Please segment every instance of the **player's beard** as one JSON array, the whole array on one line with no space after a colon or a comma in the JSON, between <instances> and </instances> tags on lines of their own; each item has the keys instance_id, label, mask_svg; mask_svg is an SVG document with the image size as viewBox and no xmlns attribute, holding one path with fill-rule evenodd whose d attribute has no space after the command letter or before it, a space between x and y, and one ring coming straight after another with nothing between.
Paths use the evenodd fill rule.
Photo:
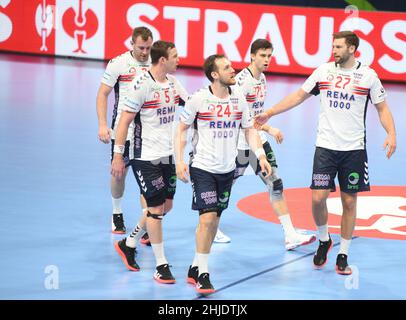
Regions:
<instances>
[{"instance_id":1,"label":"player's beard","mask_svg":"<svg viewBox=\"0 0 406 320\"><path fill-rule=\"evenodd\" d=\"M132 54L133 58L140 62L146 62L148 60L148 56L141 54L136 52L136 49L133 49L133 53Z\"/></svg>"},{"instance_id":2,"label":"player's beard","mask_svg":"<svg viewBox=\"0 0 406 320\"><path fill-rule=\"evenodd\" d=\"M231 86L236 84L236 82L235 78L228 78L227 80L221 79L220 80L220 84L223 86L228 87L226 86Z\"/></svg>"},{"instance_id":3,"label":"player's beard","mask_svg":"<svg viewBox=\"0 0 406 320\"><path fill-rule=\"evenodd\" d=\"M337 64L342 65L344 64L349 60L350 56L349 54L343 54L336 62Z\"/></svg>"}]
</instances>

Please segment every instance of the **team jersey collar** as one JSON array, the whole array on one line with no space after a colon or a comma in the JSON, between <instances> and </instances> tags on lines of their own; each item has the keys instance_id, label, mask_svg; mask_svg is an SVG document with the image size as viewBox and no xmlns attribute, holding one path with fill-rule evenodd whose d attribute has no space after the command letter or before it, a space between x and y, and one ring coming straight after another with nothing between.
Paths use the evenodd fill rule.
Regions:
<instances>
[{"instance_id":1,"label":"team jersey collar","mask_svg":"<svg viewBox=\"0 0 406 320\"><path fill-rule=\"evenodd\" d=\"M208 86L208 87L211 94L215 96L212 90L211 85ZM233 94L232 93L231 87L229 85L228 90L229 95ZM221 99L220 97L219 99Z\"/></svg>"},{"instance_id":2,"label":"team jersey collar","mask_svg":"<svg viewBox=\"0 0 406 320\"><path fill-rule=\"evenodd\" d=\"M149 70L148 69L148 73L153 81L156 82L157 82ZM167 76L165 76L166 80L169 80Z\"/></svg>"},{"instance_id":3,"label":"team jersey collar","mask_svg":"<svg viewBox=\"0 0 406 320\"><path fill-rule=\"evenodd\" d=\"M252 78L256 79L255 78L251 71L247 66L246 69L252 77Z\"/></svg>"},{"instance_id":4,"label":"team jersey collar","mask_svg":"<svg viewBox=\"0 0 406 320\"><path fill-rule=\"evenodd\" d=\"M355 60L355 63L353 67L349 68L341 68L339 64L335 63L335 67L339 70L344 71L353 71L359 69L361 65L361 62L357 60Z\"/></svg>"},{"instance_id":5,"label":"team jersey collar","mask_svg":"<svg viewBox=\"0 0 406 320\"><path fill-rule=\"evenodd\" d=\"M246 68L251 76L254 80L259 81L261 78L261 76L259 76L259 79L255 78L255 77L252 72L249 68L250 67L246 67Z\"/></svg>"}]
</instances>

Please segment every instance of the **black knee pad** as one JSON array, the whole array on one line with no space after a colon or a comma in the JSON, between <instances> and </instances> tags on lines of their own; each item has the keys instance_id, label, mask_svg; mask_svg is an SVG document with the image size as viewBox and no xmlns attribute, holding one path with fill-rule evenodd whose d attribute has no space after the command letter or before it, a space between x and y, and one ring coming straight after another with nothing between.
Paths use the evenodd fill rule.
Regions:
<instances>
[{"instance_id":1,"label":"black knee pad","mask_svg":"<svg viewBox=\"0 0 406 320\"><path fill-rule=\"evenodd\" d=\"M281 179L279 178L272 182L272 189L270 189L270 193L271 201L279 201L283 199L283 184Z\"/></svg>"},{"instance_id":2,"label":"black knee pad","mask_svg":"<svg viewBox=\"0 0 406 320\"><path fill-rule=\"evenodd\" d=\"M199 216L206 213L211 212L215 212L217 213L217 217L218 215L219 209L217 208L205 208L207 209L203 209L199 210Z\"/></svg>"},{"instance_id":3,"label":"black knee pad","mask_svg":"<svg viewBox=\"0 0 406 320\"><path fill-rule=\"evenodd\" d=\"M165 214L153 214L148 211L147 215L145 216L150 217L157 220L162 220L164 215Z\"/></svg>"},{"instance_id":4,"label":"black knee pad","mask_svg":"<svg viewBox=\"0 0 406 320\"><path fill-rule=\"evenodd\" d=\"M283 183L281 179L280 178L273 181L273 190L276 191L283 192Z\"/></svg>"}]
</instances>

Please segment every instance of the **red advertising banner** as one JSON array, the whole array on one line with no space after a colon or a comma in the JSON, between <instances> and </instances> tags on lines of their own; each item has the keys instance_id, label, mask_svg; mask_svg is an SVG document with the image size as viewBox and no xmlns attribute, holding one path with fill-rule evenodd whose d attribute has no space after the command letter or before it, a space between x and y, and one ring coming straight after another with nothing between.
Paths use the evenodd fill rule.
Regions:
<instances>
[{"instance_id":1,"label":"red advertising banner","mask_svg":"<svg viewBox=\"0 0 406 320\"><path fill-rule=\"evenodd\" d=\"M189 1L79 0L0 0L0 50L62 55L89 58L109 59L130 48L130 36L133 28L142 25L149 27L153 31L154 40L163 39L175 42L181 59L180 64L187 66L201 66L205 57L214 53L225 53L236 68L241 69L249 63L249 45L257 38L269 38L274 46L274 54L270 67L271 72L308 75L319 65L331 59L332 33L343 30L354 30L360 36L361 42L357 53L360 60L373 68L383 80L401 81L406 82L406 13L357 11L355 7L339 9L326 9L246 4L227 2Z\"/></svg>"},{"instance_id":2,"label":"red advertising banner","mask_svg":"<svg viewBox=\"0 0 406 320\"><path fill-rule=\"evenodd\" d=\"M54 14L55 10L55 0L34 0L26 1L20 0L16 1L8 0L0 0L0 50L4 50L22 52L50 54L53 55L55 46Z\"/></svg>"}]
</instances>

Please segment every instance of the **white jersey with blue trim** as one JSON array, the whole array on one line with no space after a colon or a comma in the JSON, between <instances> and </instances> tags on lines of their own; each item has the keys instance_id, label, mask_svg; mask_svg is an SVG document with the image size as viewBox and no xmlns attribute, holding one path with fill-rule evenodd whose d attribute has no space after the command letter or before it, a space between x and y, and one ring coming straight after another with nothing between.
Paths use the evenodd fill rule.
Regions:
<instances>
[{"instance_id":1,"label":"white jersey with blue trim","mask_svg":"<svg viewBox=\"0 0 406 320\"><path fill-rule=\"evenodd\" d=\"M188 125L193 125L194 127L192 142L193 149L191 162L191 166L213 173L228 173L235 169L235 159L237 155L237 144L240 128L250 128L253 124L252 118L245 97L238 87L234 86L229 88L229 96L224 99L216 97L212 92L210 86L198 91L192 95L190 99L186 102L185 107L180 116L180 121Z\"/></svg>"},{"instance_id":2,"label":"white jersey with blue trim","mask_svg":"<svg viewBox=\"0 0 406 320\"><path fill-rule=\"evenodd\" d=\"M134 78L136 76L148 70L151 65L150 59L146 62L140 62L132 56L132 51L128 51L110 60L108 64L101 80L102 83L110 87L114 88L115 100L112 118L112 122L111 126L112 130L112 139L115 139L115 136L119 119L121 114L123 105L125 100L125 95L129 85ZM131 125L128 132L127 139L128 141L132 135L133 129L133 125Z\"/></svg>"},{"instance_id":3,"label":"white jersey with blue trim","mask_svg":"<svg viewBox=\"0 0 406 320\"><path fill-rule=\"evenodd\" d=\"M302 88L305 92L317 95L320 94L321 105L318 123L316 146L339 151L345 151L366 149L366 133L365 122L368 100L370 99L374 105L384 101L386 97L386 93L375 71L367 66L356 60L355 64L352 68L346 69L341 68L333 62L323 64L315 70L312 74L304 83Z\"/></svg>"},{"instance_id":4,"label":"white jersey with blue trim","mask_svg":"<svg viewBox=\"0 0 406 320\"><path fill-rule=\"evenodd\" d=\"M134 120L134 131L133 135L130 139L130 160L135 159L147 161L151 161L156 160L162 157L173 155L173 139L175 128L174 124L176 108L179 106L180 99L187 100L187 92L174 76L168 74L166 79L167 81L163 83L155 81L151 73L148 71L133 79L129 87L123 107L123 111L133 112L137 113Z\"/></svg>"},{"instance_id":5,"label":"white jersey with blue trim","mask_svg":"<svg viewBox=\"0 0 406 320\"><path fill-rule=\"evenodd\" d=\"M260 79L256 79L248 68L244 68L242 71L237 74L236 78L237 84L241 89L246 98L251 114L253 117L260 113L264 112L264 105L267 91L266 86L266 80L265 75L261 72ZM250 149L250 148L247 142L243 131L240 131L238 143L238 150L246 150ZM258 130L262 143L264 143L268 140L265 132L261 130Z\"/></svg>"}]
</instances>

